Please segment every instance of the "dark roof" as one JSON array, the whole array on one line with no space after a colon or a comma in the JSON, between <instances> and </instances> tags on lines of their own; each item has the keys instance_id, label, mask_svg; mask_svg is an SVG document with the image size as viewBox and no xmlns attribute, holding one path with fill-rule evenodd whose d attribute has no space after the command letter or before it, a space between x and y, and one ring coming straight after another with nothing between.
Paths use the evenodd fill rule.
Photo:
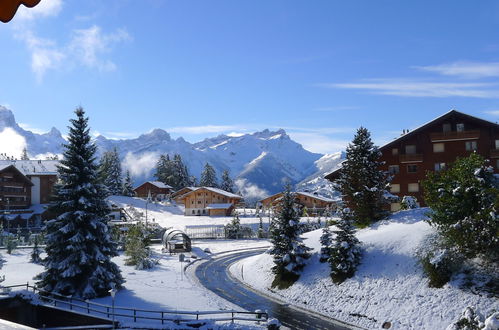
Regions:
<instances>
[{"instance_id":1,"label":"dark roof","mask_svg":"<svg viewBox=\"0 0 499 330\"><path fill-rule=\"evenodd\" d=\"M24 175L16 166L12 165L8 165L1 168L0 167L0 172L4 172L10 169L14 170L14 172L17 172L23 179L25 181L32 186L34 185L31 180Z\"/></svg>"}]
</instances>

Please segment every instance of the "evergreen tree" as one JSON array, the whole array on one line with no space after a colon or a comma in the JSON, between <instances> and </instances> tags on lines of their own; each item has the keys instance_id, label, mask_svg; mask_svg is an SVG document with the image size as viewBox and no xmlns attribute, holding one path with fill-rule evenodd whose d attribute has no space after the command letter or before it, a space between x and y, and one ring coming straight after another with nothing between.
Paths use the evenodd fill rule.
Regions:
<instances>
[{"instance_id":1,"label":"evergreen tree","mask_svg":"<svg viewBox=\"0 0 499 330\"><path fill-rule=\"evenodd\" d=\"M199 184L201 187L218 187L217 179L216 177L216 173L213 167L208 163L206 163L203 171L201 174L201 176Z\"/></svg>"},{"instance_id":2,"label":"evergreen tree","mask_svg":"<svg viewBox=\"0 0 499 330\"><path fill-rule=\"evenodd\" d=\"M241 230L242 230L238 213L236 212L231 223L227 224L225 227L225 234L226 238L231 239L236 239L241 237Z\"/></svg>"},{"instance_id":3,"label":"evergreen tree","mask_svg":"<svg viewBox=\"0 0 499 330\"><path fill-rule=\"evenodd\" d=\"M125 180L123 184L122 196L126 196L130 197L134 196L135 192L134 194L133 186L129 170L127 170L126 173Z\"/></svg>"},{"instance_id":4,"label":"evergreen tree","mask_svg":"<svg viewBox=\"0 0 499 330\"><path fill-rule=\"evenodd\" d=\"M329 228L326 223L326 227L323 228L322 234L320 238L321 249L320 252L319 261L322 263L327 262L331 255L331 249L333 240L332 239L332 234Z\"/></svg>"},{"instance_id":5,"label":"evergreen tree","mask_svg":"<svg viewBox=\"0 0 499 330\"><path fill-rule=\"evenodd\" d=\"M190 185L190 178L187 167L182 161L180 154L175 154L172 162L171 163L171 174L168 178L166 183L173 187L176 190L186 187Z\"/></svg>"},{"instance_id":6,"label":"evergreen tree","mask_svg":"<svg viewBox=\"0 0 499 330\"><path fill-rule=\"evenodd\" d=\"M276 276L272 284L273 287L285 288L293 284L299 277L300 271L305 265L305 261L310 257L309 253L310 249L304 245L300 235L300 230L299 215L294 206L295 197L291 190L290 184L288 184L282 197L278 215L272 222L270 231L272 247L269 254L273 255L274 263L272 270Z\"/></svg>"},{"instance_id":7,"label":"evergreen tree","mask_svg":"<svg viewBox=\"0 0 499 330\"><path fill-rule=\"evenodd\" d=\"M77 108L75 112L78 118L72 120L69 129L68 143L64 147L63 157L58 168L59 180L54 193L54 201L49 210L56 217L46 222L46 250L47 256L44 261L45 271L39 275L40 281L37 283L40 289L64 295L90 299L95 297L108 295L108 291L113 287L120 288L124 281L117 266L110 259L117 255L116 245L111 239L107 221L110 210L104 198L103 187L98 181L95 160L96 147L91 141L88 125L88 121L82 108Z\"/></svg>"},{"instance_id":8,"label":"evergreen tree","mask_svg":"<svg viewBox=\"0 0 499 330\"><path fill-rule=\"evenodd\" d=\"M220 187L220 189L221 189L228 192L234 193L234 183L230 176L230 174L228 170L224 170L222 174L221 180L222 180Z\"/></svg>"},{"instance_id":9,"label":"evergreen tree","mask_svg":"<svg viewBox=\"0 0 499 330\"><path fill-rule=\"evenodd\" d=\"M123 187L121 165L118 152L115 147L113 150L105 152L101 158L98 173L100 182L105 185L110 195L121 195Z\"/></svg>"},{"instance_id":10,"label":"evergreen tree","mask_svg":"<svg viewBox=\"0 0 499 330\"><path fill-rule=\"evenodd\" d=\"M450 247L468 258L480 257L484 259L499 263L499 179L494 175L492 167L487 166L484 159L479 154L472 154L468 157L459 159L449 168L438 172L428 173L427 178L423 183L425 195L425 200L431 209L429 223L435 227L444 240L445 245Z\"/></svg>"},{"instance_id":11,"label":"evergreen tree","mask_svg":"<svg viewBox=\"0 0 499 330\"><path fill-rule=\"evenodd\" d=\"M383 210L383 205L387 202L384 197L390 178L382 171L378 167L382 164L378 160L381 154L377 147L372 143L369 131L362 127L358 129L352 142L348 145L346 153L346 159L342 164L338 180L336 180L336 188L341 192L343 200L345 201L353 213L356 224L360 226L366 226L386 216L387 212Z\"/></svg>"},{"instance_id":12,"label":"evergreen tree","mask_svg":"<svg viewBox=\"0 0 499 330\"><path fill-rule=\"evenodd\" d=\"M359 240L355 237L355 228L352 223L351 217L345 215L337 224L337 230L333 230L336 235L334 243L331 247L329 252L330 256L328 261L330 265L331 271L330 275L334 283L340 283L353 276L361 260L362 253Z\"/></svg>"},{"instance_id":13,"label":"evergreen tree","mask_svg":"<svg viewBox=\"0 0 499 330\"><path fill-rule=\"evenodd\" d=\"M128 258L124 260L126 265L134 265L136 270L151 269L157 263L152 257L152 252L149 247L150 245L150 236L146 228L142 223L138 223L138 224L130 226L127 235L125 246L125 253Z\"/></svg>"},{"instance_id":14,"label":"evergreen tree","mask_svg":"<svg viewBox=\"0 0 499 330\"><path fill-rule=\"evenodd\" d=\"M160 156L157 163L156 164L156 171L154 175L158 181L162 182L166 184L167 184L168 179L171 175L171 162L168 154L164 155L160 155Z\"/></svg>"},{"instance_id":15,"label":"evergreen tree","mask_svg":"<svg viewBox=\"0 0 499 330\"><path fill-rule=\"evenodd\" d=\"M29 160L29 157L27 152L27 148L25 146L22 151L21 158L21 160Z\"/></svg>"},{"instance_id":16,"label":"evergreen tree","mask_svg":"<svg viewBox=\"0 0 499 330\"><path fill-rule=\"evenodd\" d=\"M41 243L40 239L40 235L36 235L34 238L34 240L33 244L34 244L32 252L30 261L33 263L38 264L42 263L42 259L40 256L41 252L42 252L39 246L39 243Z\"/></svg>"}]
</instances>

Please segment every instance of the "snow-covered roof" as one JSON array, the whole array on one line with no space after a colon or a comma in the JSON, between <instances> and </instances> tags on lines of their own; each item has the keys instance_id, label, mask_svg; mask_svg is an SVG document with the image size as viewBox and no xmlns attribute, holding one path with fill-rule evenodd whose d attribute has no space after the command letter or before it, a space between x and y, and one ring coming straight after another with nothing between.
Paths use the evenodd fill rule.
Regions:
<instances>
[{"instance_id":1,"label":"snow-covered roof","mask_svg":"<svg viewBox=\"0 0 499 330\"><path fill-rule=\"evenodd\" d=\"M205 189L231 198L237 198L241 199L242 197L239 195L222 190L222 189L210 187L198 187L192 191L197 191L201 189Z\"/></svg>"},{"instance_id":2,"label":"snow-covered roof","mask_svg":"<svg viewBox=\"0 0 499 330\"><path fill-rule=\"evenodd\" d=\"M59 160L0 160L0 170L5 168L11 165L15 166L23 175L57 175L57 165L59 165Z\"/></svg>"},{"instance_id":3,"label":"snow-covered roof","mask_svg":"<svg viewBox=\"0 0 499 330\"><path fill-rule=\"evenodd\" d=\"M159 188L163 188L172 189L172 187L171 186L159 181L147 181L151 184Z\"/></svg>"},{"instance_id":4,"label":"snow-covered roof","mask_svg":"<svg viewBox=\"0 0 499 330\"><path fill-rule=\"evenodd\" d=\"M233 206L231 203L216 203L214 204L210 204L205 208L208 209L228 209Z\"/></svg>"},{"instance_id":5,"label":"snow-covered roof","mask_svg":"<svg viewBox=\"0 0 499 330\"><path fill-rule=\"evenodd\" d=\"M323 196L308 192L296 192L296 194L298 194L309 197L313 198L326 202L334 202L334 200L329 198L327 198Z\"/></svg>"}]
</instances>

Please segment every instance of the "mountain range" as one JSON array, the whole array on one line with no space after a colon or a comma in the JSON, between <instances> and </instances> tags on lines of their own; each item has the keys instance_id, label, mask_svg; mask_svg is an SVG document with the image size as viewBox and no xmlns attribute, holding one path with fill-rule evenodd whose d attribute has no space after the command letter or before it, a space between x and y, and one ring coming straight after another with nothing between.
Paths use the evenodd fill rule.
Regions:
<instances>
[{"instance_id":1,"label":"mountain range","mask_svg":"<svg viewBox=\"0 0 499 330\"><path fill-rule=\"evenodd\" d=\"M219 178L223 170L228 169L235 180L238 191L250 201L281 191L287 181L301 190L317 191L332 198L334 192L329 182L323 178L324 174L335 169L344 157L344 153L339 153L323 155L306 150L298 143L292 140L284 130L271 131L267 129L262 131L235 137L236 136L221 135L195 143L189 143L181 137L174 139L163 129L155 129L150 132L131 139L108 139L100 134L95 140L99 154L117 147L124 168L129 169L136 184L152 178L157 160L161 154L180 154L190 173L198 178L206 162L210 163L216 170ZM60 131L55 128L44 134L34 133L19 126L11 110L0 105L0 133L8 128L24 139L28 153L31 158L41 158L62 153L62 145L66 142Z\"/></svg>"}]
</instances>

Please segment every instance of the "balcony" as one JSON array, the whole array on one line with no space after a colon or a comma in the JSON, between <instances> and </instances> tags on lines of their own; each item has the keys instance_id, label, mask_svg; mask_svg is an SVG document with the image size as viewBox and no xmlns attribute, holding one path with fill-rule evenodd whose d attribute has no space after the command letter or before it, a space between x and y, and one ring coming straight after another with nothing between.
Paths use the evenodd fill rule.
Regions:
<instances>
[{"instance_id":1,"label":"balcony","mask_svg":"<svg viewBox=\"0 0 499 330\"><path fill-rule=\"evenodd\" d=\"M432 142L446 141L459 140L464 140L479 139L480 135L480 131L478 130L471 130L469 131L460 131L462 132L454 131L444 132L430 133L430 137Z\"/></svg>"},{"instance_id":2,"label":"balcony","mask_svg":"<svg viewBox=\"0 0 499 330\"><path fill-rule=\"evenodd\" d=\"M399 155L399 161L402 163L408 163L419 162L423 162L423 154L403 154Z\"/></svg>"},{"instance_id":3,"label":"balcony","mask_svg":"<svg viewBox=\"0 0 499 330\"><path fill-rule=\"evenodd\" d=\"M490 158L499 158L499 149L491 149L490 152Z\"/></svg>"}]
</instances>

